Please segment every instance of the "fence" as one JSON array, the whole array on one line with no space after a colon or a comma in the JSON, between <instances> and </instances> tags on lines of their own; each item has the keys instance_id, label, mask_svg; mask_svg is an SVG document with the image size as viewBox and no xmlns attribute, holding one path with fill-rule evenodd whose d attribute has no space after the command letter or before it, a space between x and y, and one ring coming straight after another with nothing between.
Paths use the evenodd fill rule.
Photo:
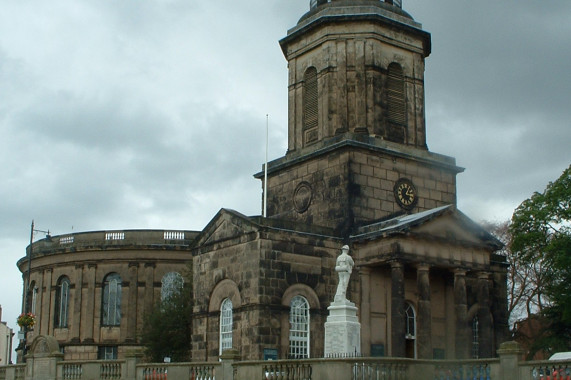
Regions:
<instances>
[{"instance_id":1,"label":"fence","mask_svg":"<svg viewBox=\"0 0 571 380\"><path fill-rule=\"evenodd\" d=\"M498 353L500 358L456 361L440 360L422 360L391 358L355 358L255 361L237 361L237 351L230 355L224 354L219 362L197 363L180 363L140 364L140 355L133 355L119 361L61 361L61 355L32 357L23 365L0 366L0 380L79 380L108 379L143 380L334 380L402 380L406 379L437 380L571 380L571 360L561 361L541 361L525 362L520 360L521 351L515 342L503 343Z\"/></svg>"}]
</instances>

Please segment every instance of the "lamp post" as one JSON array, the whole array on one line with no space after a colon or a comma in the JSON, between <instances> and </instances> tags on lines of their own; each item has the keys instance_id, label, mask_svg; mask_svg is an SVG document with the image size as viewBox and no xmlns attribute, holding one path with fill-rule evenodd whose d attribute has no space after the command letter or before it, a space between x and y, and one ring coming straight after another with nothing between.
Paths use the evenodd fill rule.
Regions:
<instances>
[{"instance_id":1,"label":"lamp post","mask_svg":"<svg viewBox=\"0 0 571 380\"><path fill-rule=\"evenodd\" d=\"M29 299L30 295L31 273L31 265L33 249L33 244L34 232L38 232L45 233L49 239L50 234L49 230L47 231L36 229L34 227L34 220L32 220L30 234L30 238L29 251L27 252L28 264L26 285L24 295L24 315L32 311L29 309L30 301ZM23 362L27 361L26 360L27 348L27 340L28 326L24 324L23 329L24 334L23 337Z\"/></svg>"}]
</instances>

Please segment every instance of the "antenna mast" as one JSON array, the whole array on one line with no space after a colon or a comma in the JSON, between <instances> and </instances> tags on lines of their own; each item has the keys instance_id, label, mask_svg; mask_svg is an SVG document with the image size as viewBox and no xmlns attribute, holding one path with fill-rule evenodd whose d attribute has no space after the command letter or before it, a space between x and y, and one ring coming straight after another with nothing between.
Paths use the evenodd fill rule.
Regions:
<instances>
[{"instance_id":1,"label":"antenna mast","mask_svg":"<svg viewBox=\"0 0 571 380\"><path fill-rule=\"evenodd\" d=\"M263 218L267 217L267 183L268 161L268 156L269 136L268 138L269 132L269 116L270 115L266 114L266 150L265 155L264 176L264 186L263 195L264 193L263 202Z\"/></svg>"}]
</instances>

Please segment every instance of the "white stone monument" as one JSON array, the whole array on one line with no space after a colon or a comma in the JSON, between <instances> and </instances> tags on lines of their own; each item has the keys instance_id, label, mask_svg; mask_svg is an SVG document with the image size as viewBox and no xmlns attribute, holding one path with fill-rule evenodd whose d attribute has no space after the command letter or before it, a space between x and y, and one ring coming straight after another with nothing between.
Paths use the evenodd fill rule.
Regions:
<instances>
[{"instance_id":1,"label":"white stone monument","mask_svg":"<svg viewBox=\"0 0 571 380\"><path fill-rule=\"evenodd\" d=\"M325 326L325 338L324 351L325 357L348 357L360 355L360 345L361 341L360 336L361 328L357 316L357 307L346 298L348 284L354 263L353 259L349 255L349 247L346 245L341 248L341 254L338 256L335 269L339 277L339 281L334 300L328 308L329 312Z\"/></svg>"}]
</instances>

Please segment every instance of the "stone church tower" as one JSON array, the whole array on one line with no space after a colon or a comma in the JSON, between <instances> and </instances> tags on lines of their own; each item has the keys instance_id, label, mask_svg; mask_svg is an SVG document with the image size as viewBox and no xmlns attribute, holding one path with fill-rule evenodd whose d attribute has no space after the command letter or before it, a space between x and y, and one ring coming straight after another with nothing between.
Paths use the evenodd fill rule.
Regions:
<instances>
[{"instance_id":1,"label":"stone church tower","mask_svg":"<svg viewBox=\"0 0 571 380\"><path fill-rule=\"evenodd\" d=\"M243 359L323 357L323 325L336 287L335 259L342 245L349 244L356 265L347 297L358 305L362 330L361 351L364 355L425 358L493 357L507 330L505 259L492 253L502 244L456 209L456 174L462 172L454 158L430 152L427 147L424 105L424 62L431 52L430 34L395 2L375 0L311 0L310 9L279 43L289 66L288 92L289 96L288 150L285 156L267 164L267 218L247 217L230 210L221 210L199 236L194 254L195 310L193 337L193 360L216 360L224 348L237 347ZM264 181L264 171L254 176Z\"/></svg>"},{"instance_id":2,"label":"stone church tower","mask_svg":"<svg viewBox=\"0 0 571 380\"><path fill-rule=\"evenodd\" d=\"M268 168L268 216L290 219L331 227L340 235L347 236L355 227L400 213L416 212L456 203L456 174L464 170L456 166L453 158L428 152L426 141L424 102L424 60L430 54L431 42L429 33L396 5L376 0L334 1L315 4L280 43L289 67L289 96L288 151L285 157L270 164Z\"/></svg>"}]
</instances>

